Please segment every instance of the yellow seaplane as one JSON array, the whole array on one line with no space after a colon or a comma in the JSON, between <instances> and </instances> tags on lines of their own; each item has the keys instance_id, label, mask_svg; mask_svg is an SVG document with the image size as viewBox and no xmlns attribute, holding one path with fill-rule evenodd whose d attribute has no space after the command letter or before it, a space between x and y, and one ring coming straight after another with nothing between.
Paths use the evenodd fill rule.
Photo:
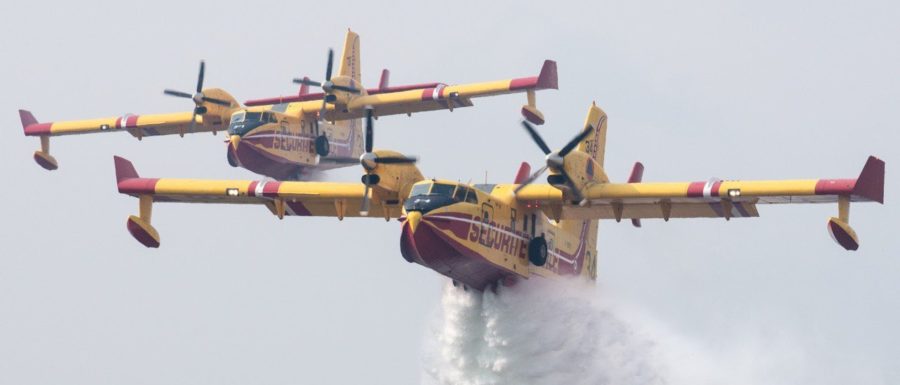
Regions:
<instances>
[{"instance_id":1,"label":"yellow seaplane","mask_svg":"<svg viewBox=\"0 0 900 385\"><path fill-rule=\"evenodd\" d=\"M348 30L337 74L332 76L334 56L332 49L328 51L326 70L323 83L305 78L293 80L301 85L297 95L246 101L243 105L222 89L204 88L205 64L201 62L195 91L191 93L166 89L164 94L192 100L194 107L191 111L167 114L133 115L86 120L41 123L27 109L19 111L25 135L40 137L40 149L34 153L34 161L47 170L57 170L58 162L50 153L50 138L55 136L115 132L127 132L140 140L145 137L208 132L226 131L229 136L226 154L229 164L280 180L303 180L311 172L356 164L364 151L361 119L369 110L374 117L438 110L451 110L472 106L474 98L513 93L527 93L527 103L520 110L526 120L541 125L545 119L536 106L536 90L558 89L556 62L546 60L538 76L460 85L430 83L396 86L389 86L389 72L384 70L377 88L364 88L361 80L360 43L358 34ZM320 88L321 92L310 93L310 86Z\"/></svg>"},{"instance_id":2,"label":"yellow seaplane","mask_svg":"<svg viewBox=\"0 0 900 385\"><path fill-rule=\"evenodd\" d=\"M828 218L827 229L835 241L847 250L857 250L860 240L849 224L850 202L883 202L885 163L871 156L857 178L766 181L711 180L690 182L643 183L643 165L637 162L627 183L611 183L603 169L608 116L592 103L583 130L557 151L550 148L531 124L523 120L524 127L545 156L545 164L532 174L529 164L523 163L513 184L471 184L423 178L413 159L397 152L373 149L373 110L367 110L365 151L358 160L363 169L362 183L303 182L299 181L160 179L140 177L129 160L114 157L118 192L139 198L139 214L130 216L125 225L134 238L147 247L160 247L160 236L150 222L153 202L262 204L281 220L284 216L355 217L398 219L401 225L401 254L406 261L428 267L458 283L479 290L536 276L549 277L569 275L596 278L598 221L630 219L636 227L644 219L703 218L746 218L759 216L758 204L837 203L837 216ZM545 183L535 183L544 172L549 173Z\"/></svg>"}]
</instances>

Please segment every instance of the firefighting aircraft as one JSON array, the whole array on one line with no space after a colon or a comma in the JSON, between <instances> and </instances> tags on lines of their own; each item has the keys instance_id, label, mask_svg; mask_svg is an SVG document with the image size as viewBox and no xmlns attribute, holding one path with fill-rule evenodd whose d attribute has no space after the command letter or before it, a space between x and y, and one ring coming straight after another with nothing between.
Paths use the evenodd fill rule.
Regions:
<instances>
[{"instance_id":1,"label":"firefighting aircraft","mask_svg":"<svg viewBox=\"0 0 900 385\"><path fill-rule=\"evenodd\" d=\"M542 124L545 118L537 108L535 91L557 88L556 62L546 60L538 76L460 85L433 83L398 86L388 86L389 71L383 70L378 88L362 88L359 35L348 30L337 76L332 77L333 51L329 49L324 83L306 78L293 80L302 85L298 95L247 101L244 107L225 91L215 88L203 89L205 64L201 61L195 93L165 89L164 94L193 100L193 111L168 114L136 115L77 121L41 123L27 110L19 110L25 136L39 136L41 148L33 154L35 161L46 170L56 170L59 164L49 151L50 136L126 131L140 140L144 137L191 133L227 131L229 138L226 155L230 165L281 180L301 180L313 170L324 170L356 164L364 151L361 119L368 108L375 117L438 110L451 110L472 106L472 98L522 92L527 93L527 104L520 110L526 119L536 124ZM322 92L310 93L309 86L321 88Z\"/></svg>"},{"instance_id":2,"label":"firefighting aircraft","mask_svg":"<svg viewBox=\"0 0 900 385\"><path fill-rule=\"evenodd\" d=\"M160 237L150 222L153 202L239 203L264 205L281 220L285 216L398 218L401 223L400 252L406 261L427 267L475 290L534 276L572 275L596 278L598 219L629 219L639 228L641 219L660 218L666 221L675 218L743 218L759 216L758 204L837 203L838 215L827 220L827 228L833 239L847 250L857 250L860 241L849 223L850 202L883 202L884 162L871 156L857 178L768 181L743 181L712 179L702 182L642 183L643 165L636 163L627 183L611 183L603 169L608 116L598 107L591 104L584 129L560 149L553 151L529 123L522 123L545 156L545 165L532 174L528 163L523 163L513 184L470 184L424 178L411 159L393 151L373 150L372 114L367 115L365 153L358 159L365 173L360 183L292 182L233 180L150 179L140 177L129 160L114 158L119 192L139 198L139 215L127 218L127 230L146 247L159 247ZM548 170L547 184L533 183Z\"/></svg>"}]
</instances>

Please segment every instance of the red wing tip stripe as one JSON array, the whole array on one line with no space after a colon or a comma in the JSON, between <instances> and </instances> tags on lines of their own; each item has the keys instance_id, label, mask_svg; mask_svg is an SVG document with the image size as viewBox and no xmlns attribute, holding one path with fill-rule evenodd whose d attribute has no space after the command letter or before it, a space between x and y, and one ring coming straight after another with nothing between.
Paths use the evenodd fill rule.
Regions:
<instances>
[{"instance_id":1,"label":"red wing tip stripe","mask_svg":"<svg viewBox=\"0 0 900 385\"><path fill-rule=\"evenodd\" d=\"M248 196L252 197L256 197L257 195L256 189L259 183L258 181L254 181L249 184L247 191Z\"/></svg>"},{"instance_id":2,"label":"red wing tip stripe","mask_svg":"<svg viewBox=\"0 0 900 385\"><path fill-rule=\"evenodd\" d=\"M538 85L538 76L529 77L513 79L510 81L509 90L512 91L525 89L534 88Z\"/></svg>"},{"instance_id":3,"label":"red wing tip stripe","mask_svg":"<svg viewBox=\"0 0 900 385\"><path fill-rule=\"evenodd\" d=\"M25 129L25 136L34 136L47 135L51 134L51 127L53 123L40 123L28 125Z\"/></svg>"},{"instance_id":4,"label":"red wing tip stripe","mask_svg":"<svg viewBox=\"0 0 900 385\"><path fill-rule=\"evenodd\" d=\"M852 193L856 183L856 179L821 179L816 183L815 190L815 195L848 195Z\"/></svg>"},{"instance_id":5,"label":"red wing tip stripe","mask_svg":"<svg viewBox=\"0 0 900 385\"><path fill-rule=\"evenodd\" d=\"M118 182L117 184L119 192L125 194L155 194L155 187L159 179L157 178L130 178Z\"/></svg>"}]
</instances>

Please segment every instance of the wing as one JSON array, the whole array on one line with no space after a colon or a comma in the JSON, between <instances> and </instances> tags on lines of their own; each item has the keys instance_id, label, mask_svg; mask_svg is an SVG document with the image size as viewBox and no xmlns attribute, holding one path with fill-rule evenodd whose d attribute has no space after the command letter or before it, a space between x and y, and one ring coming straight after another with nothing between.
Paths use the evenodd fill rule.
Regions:
<instances>
[{"instance_id":1,"label":"wing","mask_svg":"<svg viewBox=\"0 0 900 385\"><path fill-rule=\"evenodd\" d=\"M346 105L342 105L338 109L331 102L326 105L325 120L338 121L364 117L366 108L373 107L376 116L382 116L438 110L449 110L472 106L472 98L558 88L556 65L554 61L546 60L538 76L460 85L448 85L437 83L381 89L377 89L364 95L350 98ZM287 109L300 113L314 114L320 110L322 94L309 94L288 98L277 98L248 101L248 105L261 105L269 103L299 101ZM535 124L543 124L543 117L534 104L534 98L529 95L529 103L523 107L522 114Z\"/></svg>"},{"instance_id":2,"label":"wing","mask_svg":"<svg viewBox=\"0 0 900 385\"><path fill-rule=\"evenodd\" d=\"M393 87L383 86L367 89L365 95L352 98L344 110L338 111L332 103L326 107L326 119L332 121L364 117L366 107L374 107L377 116L382 116L467 107L472 106L472 98L548 89L558 89L558 80L556 62L546 59L538 76L460 85L448 85L441 83L428 83ZM244 103L248 106L254 106L293 103L300 104L294 108L310 113L319 111L324 93L318 92L272 98L249 100ZM383 78L381 84L386 83ZM536 109L531 113L538 113Z\"/></svg>"},{"instance_id":3,"label":"wing","mask_svg":"<svg viewBox=\"0 0 900 385\"><path fill-rule=\"evenodd\" d=\"M43 167L49 170L57 169L58 164L49 152L49 138L56 136L119 132L126 132L139 139L149 136L154 136L222 131L227 129L231 113L241 105L224 91L217 89L209 89L202 92L207 96L230 102L231 106L221 106L209 103L204 103L205 113L194 115L193 111L162 114L140 115L127 114L122 116L95 119L39 123L30 111L19 110L25 136L41 137L41 149L34 154L35 160ZM195 122L192 128L191 121Z\"/></svg>"},{"instance_id":4,"label":"wing","mask_svg":"<svg viewBox=\"0 0 900 385\"><path fill-rule=\"evenodd\" d=\"M364 217L359 212L366 192L363 184L359 183L303 182L256 181L246 180L209 180L140 178L130 162L120 157L115 157L118 192L141 198L140 216L130 216L127 228L137 240L149 247L159 247L159 235L149 222L152 202L181 202L204 203L253 204L264 206L280 218L287 216L310 216L343 218L348 217ZM397 200L382 200L373 192L367 217L388 219L401 217L401 202Z\"/></svg>"},{"instance_id":5,"label":"wing","mask_svg":"<svg viewBox=\"0 0 900 385\"><path fill-rule=\"evenodd\" d=\"M379 93L374 95L367 95L351 100L347 113L338 112L334 119L353 118L362 116L365 108L369 106L374 108L376 115L380 116L446 109L451 109L472 106L472 98L546 89L558 89L558 81L555 62L546 60L538 76L480 83L429 87L398 92Z\"/></svg>"},{"instance_id":6,"label":"wing","mask_svg":"<svg viewBox=\"0 0 900 385\"><path fill-rule=\"evenodd\" d=\"M860 175L854 179L825 179L770 181L732 181L712 180L703 182L651 183L612 183L596 184L585 189L583 193L587 201L583 206L569 201L559 189L550 185L528 185L516 195L517 201L541 207L548 216L559 220L572 219L588 220L592 219L659 218L667 220L674 218L739 218L759 216L757 204L839 203L838 216L829 219L829 229L837 242L846 248L855 250L858 245L856 235L849 226L849 202L884 202L884 161L870 156ZM509 185L504 188L515 188Z\"/></svg>"}]
</instances>

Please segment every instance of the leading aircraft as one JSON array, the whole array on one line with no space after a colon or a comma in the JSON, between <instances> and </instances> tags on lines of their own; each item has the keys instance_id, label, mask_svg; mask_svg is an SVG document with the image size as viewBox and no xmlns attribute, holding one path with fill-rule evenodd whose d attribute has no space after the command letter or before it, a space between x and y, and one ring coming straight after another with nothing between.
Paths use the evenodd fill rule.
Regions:
<instances>
[{"instance_id":1,"label":"leading aircraft","mask_svg":"<svg viewBox=\"0 0 900 385\"><path fill-rule=\"evenodd\" d=\"M529 164L523 163L513 184L471 184L425 178L414 164L415 160L393 151L373 149L373 112L367 109L365 151L359 160L364 172L361 183L230 180L161 179L140 177L129 160L114 157L118 192L139 198L139 214L128 217L126 227L135 239L147 247L160 247L160 236L150 222L154 202L253 204L264 206L280 219L286 216L353 217L400 219L400 253L406 261L430 268L458 283L479 290L535 276L550 277L568 275L596 278L598 220L629 220L639 228L642 219L717 218L726 220L759 216L758 204L837 203L837 215L827 220L827 230L838 244L849 251L859 248L859 239L849 223L850 202L883 202L885 163L870 156L858 177L846 179L826 179L751 181L710 179L705 181L649 183L642 181L643 165L636 162L627 183L612 183L603 170L608 116L594 104L590 106L584 129L557 151L550 148L531 124L523 120L524 127L545 156L543 166L532 174ZM546 183L534 183L547 171Z\"/></svg>"},{"instance_id":2,"label":"leading aircraft","mask_svg":"<svg viewBox=\"0 0 900 385\"><path fill-rule=\"evenodd\" d=\"M527 102L520 111L526 119L536 124L542 124L545 118L536 105L536 90L558 89L556 62L546 60L537 76L459 85L431 83L396 86L389 86L389 72L384 70L377 88L364 88L361 81L360 36L348 29L337 74L332 74L334 55L332 50L328 51L326 71L322 82L311 80L307 77L293 81L302 85L297 95L246 101L243 106L227 92L216 88L204 89L205 64L201 62L195 92L191 93L166 89L164 94L192 100L194 107L191 111L167 114L131 115L88 120L41 123L27 109L19 111L25 135L40 137L40 149L34 152L34 159L43 169L52 170L58 169L58 162L50 153L50 138L55 136L125 131L140 140L145 137L208 132L226 131L229 137L226 152L229 164L280 180L308 180L311 172L357 164L364 151L361 119L369 110L374 117L438 110L451 110L473 106L472 98L514 93L527 93ZM319 87L321 92L309 92L310 87Z\"/></svg>"}]
</instances>

